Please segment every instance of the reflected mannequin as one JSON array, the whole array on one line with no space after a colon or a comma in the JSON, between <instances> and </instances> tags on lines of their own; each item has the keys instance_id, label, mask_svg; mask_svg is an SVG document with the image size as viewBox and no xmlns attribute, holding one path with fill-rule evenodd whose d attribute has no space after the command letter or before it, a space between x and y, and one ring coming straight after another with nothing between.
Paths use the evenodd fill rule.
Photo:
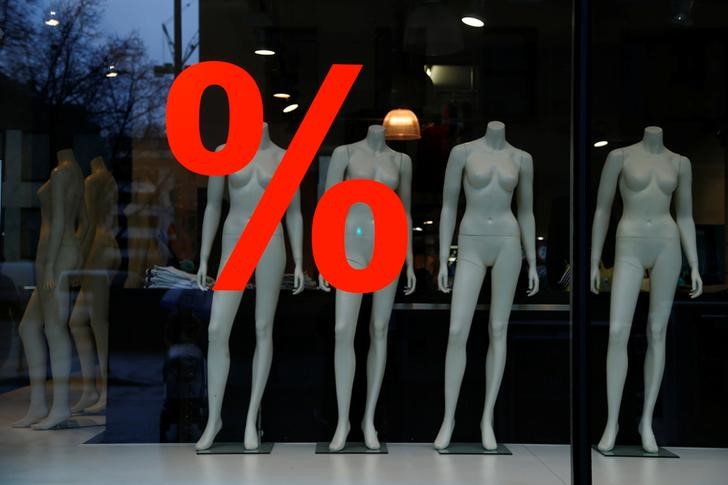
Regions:
<instances>
[{"instance_id":1,"label":"reflected mannequin","mask_svg":"<svg viewBox=\"0 0 728 485\"><path fill-rule=\"evenodd\" d=\"M386 145L383 126L373 125L368 128L366 139L351 144L338 147L333 152L327 175L326 189L346 179L370 179L384 184L398 194L406 211L409 229L411 234L411 219L410 214L412 169L410 156L395 151ZM350 428L349 413L355 369L354 338L362 298L362 294L337 290L335 300L335 370L338 422L335 434L329 446L331 451L339 451L344 448ZM367 389L365 410L362 425L366 447L379 450L380 445L374 425L374 415L386 364L386 348L388 327L398 281L397 277L388 286L374 293L370 325L370 346L367 362ZM365 204L354 204L350 209L346 218L344 239L348 263L354 268L363 269L369 264L372 254L374 238L374 223L371 211ZM411 235L408 239L406 262L407 286L404 293L408 295L414 291L416 282L413 267ZM321 274L319 280L320 287L326 291L331 289Z\"/></svg>"},{"instance_id":2,"label":"reflected mannequin","mask_svg":"<svg viewBox=\"0 0 728 485\"><path fill-rule=\"evenodd\" d=\"M58 165L52 170L50 178L38 191L41 207L41 225L35 265L36 285L21 321L19 330L28 363L31 391L30 405L25 417L13 424L14 428L31 426L35 429L51 429L66 420L70 415L69 402L69 377L71 365L71 340L68 329L68 322L70 301L68 272L78 269L81 263L81 252L80 241L84 236L87 228L84 198L84 178L81 170L71 149L57 151ZM46 339L50 356L53 387L53 399L50 413L47 408L45 388L46 382ZM79 233L75 233L77 221Z\"/></svg>"},{"instance_id":3,"label":"reflected mannequin","mask_svg":"<svg viewBox=\"0 0 728 485\"><path fill-rule=\"evenodd\" d=\"M645 272L650 271L650 298L647 331L648 346L644 367L645 392L642 417L639 426L643 450L657 453L658 447L652 428L653 412L661 383L665 361L665 343L666 331L682 262L680 250L681 243L691 269L692 288L690 295L692 299L702 294L702 283L699 273L694 222L692 217L691 166L687 158L672 152L663 145L663 133L660 127L646 127L642 142L610 152L601 175L592 233L591 268L591 292L598 293L600 284L599 265L609 223L613 200L618 186L623 202L623 213L617 228L615 258L611 291L609 337L607 360L607 394L608 416L606 427L597 448L606 452L614 447L618 430L618 419L623 389L628 366L627 346L635 307ZM676 222L670 215L670 204L675 192Z\"/></svg>"},{"instance_id":4,"label":"reflected mannequin","mask_svg":"<svg viewBox=\"0 0 728 485\"><path fill-rule=\"evenodd\" d=\"M271 141L267 123L265 123L259 148L252 161L243 169L228 176L210 177L208 182L207 201L203 220L200 265L197 276L200 289L206 289L208 258L219 223L223 196L227 179L230 207L223 227L221 260L218 272L223 268L286 151ZM286 253L282 227L279 223L255 269L256 304L255 309L256 345L253 359L251 392L245 427L244 444L245 449L257 449L259 445L257 419L272 360L272 327L286 262ZM243 291L214 291L208 334L207 374L209 415L205 430L196 445L197 450L209 449L222 426L221 409L229 368L229 337ZM286 212L286 225L295 266L293 295L303 291L304 279L302 269L302 218L300 208L300 193L297 191Z\"/></svg>"},{"instance_id":5,"label":"reflected mannequin","mask_svg":"<svg viewBox=\"0 0 728 485\"><path fill-rule=\"evenodd\" d=\"M535 295L539 288L535 254L535 224L533 212L533 161L529 154L510 145L505 139L505 125L497 120L488 123L485 137L456 146L451 151L446 169L440 225L440 267L438 277L438 288L445 293L449 293L447 263L455 225L459 194L463 185L466 198L466 210L460 225L458 240L458 259L452 291L450 326L445 368L445 409L443 422L434 444L437 449L444 449L449 446L455 422L454 417L461 384L466 364L466 344L482 284L488 267L492 268L491 300L489 322L489 345L486 357L486 383L484 412L481 420L482 444L485 449L494 450L497 444L493 429L493 412L506 362L507 326L522 262L522 246L528 263L529 296ZM511 202L515 191L517 198L517 217L511 212Z\"/></svg>"},{"instance_id":6,"label":"reflected mannequin","mask_svg":"<svg viewBox=\"0 0 728 485\"><path fill-rule=\"evenodd\" d=\"M79 401L71 408L72 412L87 412L94 413L104 411L106 406L107 381L109 290L113 273L120 265L121 255L115 236L118 227L117 220L117 210L118 192L117 183L100 156L91 161L91 173L84 181L84 197L90 225L82 242L82 251L84 262L81 280L81 288L70 317L70 328L79 356L83 381L83 390ZM96 384L95 363L97 354L101 381L101 393L97 389Z\"/></svg>"}]
</instances>

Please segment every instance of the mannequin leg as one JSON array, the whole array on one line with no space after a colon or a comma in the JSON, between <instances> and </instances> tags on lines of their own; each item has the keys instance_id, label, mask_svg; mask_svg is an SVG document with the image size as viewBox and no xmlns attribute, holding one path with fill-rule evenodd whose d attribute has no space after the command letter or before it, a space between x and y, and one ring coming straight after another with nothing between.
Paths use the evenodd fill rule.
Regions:
<instances>
[{"instance_id":1,"label":"mannequin leg","mask_svg":"<svg viewBox=\"0 0 728 485\"><path fill-rule=\"evenodd\" d=\"M72 311L69 324L71 332L79 358L82 377L82 394L79 400L71 409L72 413L82 412L87 407L96 402L99 397L96 387L95 366L95 349L91 329L88 322L89 314L89 306L94 296L88 294L89 289L86 284L86 276L82 281L82 286Z\"/></svg>"},{"instance_id":2,"label":"mannequin leg","mask_svg":"<svg viewBox=\"0 0 728 485\"><path fill-rule=\"evenodd\" d=\"M331 451L339 451L344 448L350 428L349 415L351 396L355 370L354 340L358 316L362 298L361 294L336 290L335 305L335 353L334 357L338 421L336 431L329 446Z\"/></svg>"},{"instance_id":3,"label":"mannequin leg","mask_svg":"<svg viewBox=\"0 0 728 485\"><path fill-rule=\"evenodd\" d=\"M239 291L215 291L213 295L208 335L207 372L208 396L208 418L205 430L195 446L197 450L206 450L212 445L217 434L222 427L221 408L229 370L229 337L243 292Z\"/></svg>"},{"instance_id":4,"label":"mannequin leg","mask_svg":"<svg viewBox=\"0 0 728 485\"><path fill-rule=\"evenodd\" d=\"M445 406L443 422L434 443L436 449L448 448L454 427L454 417L461 384L466 364L466 344L479 294L486 271L484 267L459 257L452 291L451 312L449 335L445 366Z\"/></svg>"},{"instance_id":5,"label":"mannequin leg","mask_svg":"<svg viewBox=\"0 0 728 485\"><path fill-rule=\"evenodd\" d=\"M618 254L614 268L610 308L609 339L607 355L607 397L608 417L604 432L598 446L599 450L606 451L611 450L614 446L618 430L618 421L623 389L628 366L627 346L629 338L634 311L644 274L644 270L634 258L628 259L621 259Z\"/></svg>"},{"instance_id":6,"label":"mannequin leg","mask_svg":"<svg viewBox=\"0 0 728 485\"><path fill-rule=\"evenodd\" d=\"M56 286L53 290L42 289L40 294L43 304L44 329L48 343L53 383L53 400L50 412L46 418L32 425L32 429L47 430L55 427L70 417L71 413L69 405L69 381L71 365L71 340L68 324L70 308L69 280L66 271L74 268L78 253L76 247L62 247L57 259L65 265L56 273Z\"/></svg>"},{"instance_id":7,"label":"mannequin leg","mask_svg":"<svg viewBox=\"0 0 728 485\"><path fill-rule=\"evenodd\" d=\"M521 249L518 240L514 239L512 243L505 243L492 268L492 294L490 308L489 331L489 346L486 358L486 378L484 411L481 422L482 442L485 449L492 450L497 449L497 444L493 429L493 411L498 394L506 362L507 348L507 328L511 309L521 265Z\"/></svg>"},{"instance_id":8,"label":"mannequin leg","mask_svg":"<svg viewBox=\"0 0 728 485\"><path fill-rule=\"evenodd\" d=\"M19 331L27 361L30 381L31 395L29 409L23 418L12 425L17 428L28 427L48 415L45 386L46 380L46 370L47 360L45 343L42 330L43 324L41 304L38 294L40 290L36 288L33 292L26 308L19 326Z\"/></svg>"},{"instance_id":9,"label":"mannequin leg","mask_svg":"<svg viewBox=\"0 0 728 485\"><path fill-rule=\"evenodd\" d=\"M371 449L379 449L380 445L374 425L374 416L386 365L387 341L388 327L398 283L398 277L389 285L373 295L372 311L370 323L370 346L367 363L367 396L364 417L362 424L362 429L364 433L365 445Z\"/></svg>"},{"instance_id":10,"label":"mannequin leg","mask_svg":"<svg viewBox=\"0 0 728 485\"><path fill-rule=\"evenodd\" d=\"M97 401L83 410L90 413L97 413L102 412L106 409L107 395L108 371L108 342L109 322L108 318L109 308L109 301L110 281L108 277L104 276L95 276L93 283L94 287L90 307L90 321L95 341L95 347L98 357L99 370L101 381L101 391ZM95 374L93 378L95 383Z\"/></svg>"},{"instance_id":11,"label":"mannequin leg","mask_svg":"<svg viewBox=\"0 0 728 485\"><path fill-rule=\"evenodd\" d=\"M643 449L648 452L657 453L658 447L652 428L653 412L661 384L665 362L665 352L666 332L680 270L681 260L679 243L675 241L676 250L670 251L665 251L659 255L650 274L650 306L647 329L647 339L648 343L644 369L645 390L643 412L639 427Z\"/></svg>"},{"instance_id":12,"label":"mannequin leg","mask_svg":"<svg viewBox=\"0 0 728 485\"><path fill-rule=\"evenodd\" d=\"M245 449L257 449L259 445L257 419L261 401L267 382L272 360L273 347L272 336L273 323L285 266L285 248L282 235L274 235L269 244L256 269L255 275L256 287L256 305L255 314L256 336L256 345L253 360L251 393L246 422L244 443Z\"/></svg>"}]
</instances>

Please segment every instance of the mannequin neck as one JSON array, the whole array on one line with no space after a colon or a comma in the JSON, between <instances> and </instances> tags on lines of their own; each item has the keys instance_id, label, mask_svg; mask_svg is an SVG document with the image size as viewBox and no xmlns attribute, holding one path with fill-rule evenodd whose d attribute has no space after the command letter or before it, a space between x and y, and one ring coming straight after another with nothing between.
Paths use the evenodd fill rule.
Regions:
<instances>
[{"instance_id":1,"label":"mannequin neck","mask_svg":"<svg viewBox=\"0 0 728 485\"><path fill-rule=\"evenodd\" d=\"M75 164L76 162L75 156L72 149L62 149L57 152L57 161L59 166L65 163L71 163Z\"/></svg>"},{"instance_id":2,"label":"mannequin neck","mask_svg":"<svg viewBox=\"0 0 728 485\"><path fill-rule=\"evenodd\" d=\"M663 133L662 129L658 127L650 126L645 129L642 141L642 145L645 150L650 153L657 153L661 152L664 148L663 141Z\"/></svg>"},{"instance_id":3,"label":"mannequin neck","mask_svg":"<svg viewBox=\"0 0 728 485\"><path fill-rule=\"evenodd\" d=\"M384 149L385 145L385 141L384 130L383 126L379 125L371 125L368 129L366 138L366 142L370 149L374 152L380 152Z\"/></svg>"},{"instance_id":4,"label":"mannequin neck","mask_svg":"<svg viewBox=\"0 0 728 485\"><path fill-rule=\"evenodd\" d=\"M107 168L104 161L102 157L96 157L90 162L91 168L91 173L95 173L107 170Z\"/></svg>"},{"instance_id":5,"label":"mannequin neck","mask_svg":"<svg viewBox=\"0 0 728 485\"><path fill-rule=\"evenodd\" d=\"M262 150L269 148L272 143L270 137L268 124L264 122L260 145L259 146L259 151Z\"/></svg>"},{"instance_id":6,"label":"mannequin neck","mask_svg":"<svg viewBox=\"0 0 728 485\"><path fill-rule=\"evenodd\" d=\"M484 138L485 144L490 148L494 150L502 150L506 145L505 130L505 126L502 122L496 121L488 123L486 132Z\"/></svg>"}]
</instances>

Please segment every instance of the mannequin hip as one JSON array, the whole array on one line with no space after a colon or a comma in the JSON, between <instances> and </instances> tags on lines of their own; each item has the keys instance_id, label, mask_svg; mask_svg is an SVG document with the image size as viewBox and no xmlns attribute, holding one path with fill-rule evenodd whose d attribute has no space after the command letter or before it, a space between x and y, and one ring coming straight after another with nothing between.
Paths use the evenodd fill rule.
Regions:
<instances>
[{"instance_id":1,"label":"mannequin hip","mask_svg":"<svg viewBox=\"0 0 728 485\"><path fill-rule=\"evenodd\" d=\"M677 265L682 265L681 248L679 237L644 237L616 236L615 259L615 264L620 261L634 266L641 269L651 269L658 261L666 259Z\"/></svg>"},{"instance_id":2,"label":"mannequin hip","mask_svg":"<svg viewBox=\"0 0 728 485\"><path fill-rule=\"evenodd\" d=\"M502 260L514 266L515 271L520 271L520 267L522 256L521 244L519 236L509 236L471 235L459 234L458 239L458 254L457 259L460 261L465 261L475 265L483 269L495 265L497 261ZM516 264L519 268L515 268Z\"/></svg>"}]
</instances>

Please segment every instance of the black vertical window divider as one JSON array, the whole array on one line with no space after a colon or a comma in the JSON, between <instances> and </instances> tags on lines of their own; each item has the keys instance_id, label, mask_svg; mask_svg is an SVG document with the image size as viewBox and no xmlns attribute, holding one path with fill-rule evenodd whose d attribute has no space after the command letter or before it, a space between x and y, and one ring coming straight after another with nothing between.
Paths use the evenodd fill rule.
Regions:
<instances>
[{"instance_id":1,"label":"black vertical window divider","mask_svg":"<svg viewBox=\"0 0 728 485\"><path fill-rule=\"evenodd\" d=\"M588 222L590 127L589 93L590 67L590 0L573 0L572 114L571 199L571 265L572 271L571 290L571 460L573 485L591 485L591 454L589 426L589 362L588 358L589 328L588 294L589 290L589 226Z\"/></svg>"}]
</instances>

